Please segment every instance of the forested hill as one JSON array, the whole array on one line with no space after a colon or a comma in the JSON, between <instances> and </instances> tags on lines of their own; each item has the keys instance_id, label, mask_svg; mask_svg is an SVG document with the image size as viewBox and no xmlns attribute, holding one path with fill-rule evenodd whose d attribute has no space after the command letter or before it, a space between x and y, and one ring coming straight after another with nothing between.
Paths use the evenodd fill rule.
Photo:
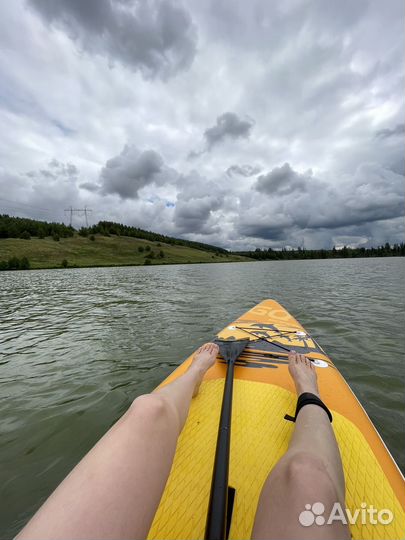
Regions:
<instances>
[{"instance_id":1,"label":"forested hill","mask_svg":"<svg viewBox=\"0 0 405 540\"><path fill-rule=\"evenodd\" d=\"M76 231L73 227L60 223L54 223L5 215L0 215L0 261L6 269L6 259L11 258L7 263L7 268L14 267L13 257L26 258L37 267L53 267L60 265L64 258L71 264L82 266L123 264L160 264L192 262L209 262L228 261L317 259L399 256L405 256L405 244L387 244L377 247L369 247L309 250L304 249L290 250L256 249L252 251L241 251L231 252L213 245L180 239L109 221L101 221L96 225ZM29 240L35 237L35 241L23 243L20 240Z\"/></svg>"},{"instance_id":2,"label":"forested hill","mask_svg":"<svg viewBox=\"0 0 405 540\"><path fill-rule=\"evenodd\" d=\"M153 232L130 226L107 221L100 221L98 224L86 229L87 228L82 228L78 233L82 235L91 234L112 235L133 237L156 242L160 242L173 245L180 245L206 251L218 252L223 253L227 253L227 250L219 247L208 244L180 239Z\"/></svg>"},{"instance_id":3,"label":"forested hill","mask_svg":"<svg viewBox=\"0 0 405 540\"><path fill-rule=\"evenodd\" d=\"M180 239L160 234L134 227L107 221L101 221L96 225L86 228L82 228L78 231L79 235L85 237L90 235L99 234L105 236L125 236L142 239L154 242L160 242L172 245L183 246L205 251L219 253L228 253L225 249L215 246L203 243ZM40 238L59 236L61 238L65 238L72 237L75 232L75 228L59 223L50 223L42 221L5 215L0 215L0 238L21 238L26 239L32 236Z\"/></svg>"},{"instance_id":4,"label":"forested hill","mask_svg":"<svg viewBox=\"0 0 405 540\"><path fill-rule=\"evenodd\" d=\"M388 243L378 247L372 247L366 248L364 247L352 248L344 246L343 248L339 249L334 248L330 250L323 249L315 250L308 250L300 248L296 250L288 250L284 249L276 251L271 249L257 249L253 251L240 251L230 252L234 255L246 257L257 260L283 260L306 259L353 258L368 257L380 257L405 256L405 243L391 245Z\"/></svg>"},{"instance_id":5,"label":"forested hill","mask_svg":"<svg viewBox=\"0 0 405 540\"><path fill-rule=\"evenodd\" d=\"M40 238L57 235L60 237L65 238L73 236L75 230L71 227L61 223L48 222L11 216L4 214L0 216L0 238L22 238L32 236Z\"/></svg>"}]
</instances>

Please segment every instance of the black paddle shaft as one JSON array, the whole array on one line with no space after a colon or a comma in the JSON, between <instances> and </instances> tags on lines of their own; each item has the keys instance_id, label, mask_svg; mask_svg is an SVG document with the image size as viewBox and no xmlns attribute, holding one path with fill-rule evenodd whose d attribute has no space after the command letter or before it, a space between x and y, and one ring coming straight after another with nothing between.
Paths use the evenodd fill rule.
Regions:
<instances>
[{"instance_id":1,"label":"black paddle shaft","mask_svg":"<svg viewBox=\"0 0 405 540\"><path fill-rule=\"evenodd\" d=\"M241 341L219 342L220 351L227 363L227 369L221 411L218 434L212 481L205 536L205 540L224 540L226 536L228 497L228 487L229 465L232 406L234 371L234 363L237 358L250 340L239 340Z\"/></svg>"}]
</instances>

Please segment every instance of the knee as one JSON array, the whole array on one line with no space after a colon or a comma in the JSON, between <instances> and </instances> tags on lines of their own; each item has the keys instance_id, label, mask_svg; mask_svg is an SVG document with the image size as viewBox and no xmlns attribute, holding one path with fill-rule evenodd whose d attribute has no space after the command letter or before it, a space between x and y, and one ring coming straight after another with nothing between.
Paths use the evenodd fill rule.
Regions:
<instances>
[{"instance_id":1,"label":"knee","mask_svg":"<svg viewBox=\"0 0 405 540\"><path fill-rule=\"evenodd\" d=\"M168 422L173 413L172 412L169 405L166 400L157 394L152 393L139 396L139 397L134 400L128 412L129 412L130 416L135 416L138 420L141 419L149 423L154 424L165 422Z\"/></svg>"},{"instance_id":2,"label":"knee","mask_svg":"<svg viewBox=\"0 0 405 540\"><path fill-rule=\"evenodd\" d=\"M323 487L324 489L334 491L334 488L332 480L328 472L327 467L323 459L315 454L308 452L301 451L291 454L293 455L286 455L283 470L284 468L284 478L285 482L297 488L304 486L316 485L320 488Z\"/></svg>"}]
</instances>

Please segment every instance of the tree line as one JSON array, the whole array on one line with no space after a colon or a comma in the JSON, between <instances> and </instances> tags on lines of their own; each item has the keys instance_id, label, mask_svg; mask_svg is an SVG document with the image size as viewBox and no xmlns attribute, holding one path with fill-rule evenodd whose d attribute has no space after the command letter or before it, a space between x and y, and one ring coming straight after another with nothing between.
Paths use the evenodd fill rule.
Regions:
<instances>
[{"instance_id":1,"label":"tree line","mask_svg":"<svg viewBox=\"0 0 405 540\"><path fill-rule=\"evenodd\" d=\"M203 243L180 239L125 225L118 223L106 221L100 221L99 223L90 227L83 227L77 232L82 236L93 236L97 234L108 236L114 235L119 236L126 236L174 245L184 246L206 251L218 253L228 253L225 249L215 246ZM61 238L72 237L76 231L73 227L60 223L49 223L45 221L16 217L4 214L0 216L0 238L13 238L30 239L31 236L41 238L52 236L55 240Z\"/></svg>"},{"instance_id":2,"label":"tree line","mask_svg":"<svg viewBox=\"0 0 405 540\"><path fill-rule=\"evenodd\" d=\"M54 237L58 236L64 238L73 236L75 230L70 226L60 223L42 221L25 218L15 217L4 214L0 216L0 238L19 238L28 239L32 236L43 238L50 236Z\"/></svg>"},{"instance_id":3,"label":"tree line","mask_svg":"<svg viewBox=\"0 0 405 540\"><path fill-rule=\"evenodd\" d=\"M86 237L89 236L92 241L95 234L107 236L127 236L166 244L184 246L218 254L229 254L247 257L257 260L280 260L346 258L400 256L405 256L405 243L391 245L388 242L381 246L375 247L361 247L353 248L345 246L341 248L308 250L303 248L274 250L272 248L230 252L222 248L210 244L180 239L122 224L108 221L101 221L97 224L87 228L83 227L78 231L79 235ZM43 238L51 236L55 240L62 238L72 237L76 231L73 227L60 223L42 221L25 218L15 217L4 214L0 216L0 238L16 238L29 239L33 236ZM2 269L16 269L17 261L12 261L9 268L9 261L2 261ZM22 266L26 265L25 260Z\"/></svg>"},{"instance_id":4,"label":"tree line","mask_svg":"<svg viewBox=\"0 0 405 540\"><path fill-rule=\"evenodd\" d=\"M345 246L339 250L334 247L330 250L323 249L315 250L309 250L301 248L289 250L285 249L279 250L274 250L270 248L266 249L262 249L258 248L252 251L236 251L231 253L234 255L244 256L259 260L283 260L306 259L356 258L372 257L405 256L405 243L391 245L388 243L378 247L363 247L353 248Z\"/></svg>"},{"instance_id":5,"label":"tree line","mask_svg":"<svg viewBox=\"0 0 405 540\"><path fill-rule=\"evenodd\" d=\"M101 221L97 224L87 228L82 228L78 231L80 235L85 236L92 234L99 234L107 236L115 235L118 236L126 236L138 238L146 240L174 245L184 246L205 251L220 253L229 253L225 249L208 244L176 238L130 226L125 225L118 223L106 221Z\"/></svg>"}]
</instances>

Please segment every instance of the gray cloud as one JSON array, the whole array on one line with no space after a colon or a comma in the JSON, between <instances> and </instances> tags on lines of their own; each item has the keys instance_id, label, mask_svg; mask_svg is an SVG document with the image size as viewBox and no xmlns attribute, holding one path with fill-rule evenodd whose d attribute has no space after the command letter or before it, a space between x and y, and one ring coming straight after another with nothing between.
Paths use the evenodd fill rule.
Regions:
<instances>
[{"instance_id":1,"label":"gray cloud","mask_svg":"<svg viewBox=\"0 0 405 540\"><path fill-rule=\"evenodd\" d=\"M388 138L394 136L403 136L405 133L405 124L397 124L394 128L390 129L390 128L381 129L376 132L376 137L379 138Z\"/></svg>"},{"instance_id":2,"label":"gray cloud","mask_svg":"<svg viewBox=\"0 0 405 540\"><path fill-rule=\"evenodd\" d=\"M43 168L38 171L34 170L28 172L26 176L33 178L46 178L54 180L60 178L71 179L69 180L75 181L79 174L79 170L74 164L70 163L63 163L59 161L54 158L48 163L47 168Z\"/></svg>"},{"instance_id":3,"label":"gray cloud","mask_svg":"<svg viewBox=\"0 0 405 540\"><path fill-rule=\"evenodd\" d=\"M248 202L245 213L240 216L238 228L240 234L254 238L268 240L277 244L281 241L286 242L293 246L301 245L303 237L313 238L326 247L331 247L335 236L360 236L369 239L376 223L390 222L405 215L404 201L404 177L373 163L366 163L359 166L354 175L337 178L335 184L331 184L309 175L302 175L286 164L259 178L256 188L259 192ZM396 235L395 241L401 241L401 236ZM405 228L402 224L402 235Z\"/></svg>"},{"instance_id":4,"label":"gray cloud","mask_svg":"<svg viewBox=\"0 0 405 540\"><path fill-rule=\"evenodd\" d=\"M161 156L153 150L148 150L141 152L133 146L126 145L121 153L117 156L107 161L100 174L101 188L101 193L106 194L118 194L121 198L126 199L137 198L139 190L149 184L159 181L159 174L162 170L164 162Z\"/></svg>"},{"instance_id":5,"label":"gray cloud","mask_svg":"<svg viewBox=\"0 0 405 540\"><path fill-rule=\"evenodd\" d=\"M183 234L190 234L197 233L207 235L220 231L218 227L210 226L208 222L212 212L216 210L220 207L220 201L214 197L209 196L198 199L193 199L186 201L179 199L176 205L174 220L177 231Z\"/></svg>"},{"instance_id":6,"label":"gray cloud","mask_svg":"<svg viewBox=\"0 0 405 540\"><path fill-rule=\"evenodd\" d=\"M80 188L88 191L94 193L98 192L100 188L99 184L92 182L82 182L84 183L80 183L78 187Z\"/></svg>"},{"instance_id":7,"label":"gray cloud","mask_svg":"<svg viewBox=\"0 0 405 540\"><path fill-rule=\"evenodd\" d=\"M250 164L238 165L236 164L231 166L226 170L226 174L229 176L237 175L245 177L250 177L255 175L261 172L261 167L257 166L249 165Z\"/></svg>"},{"instance_id":8,"label":"gray cloud","mask_svg":"<svg viewBox=\"0 0 405 540\"><path fill-rule=\"evenodd\" d=\"M65 217L64 209L69 206L86 205L85 200L81 201L76 184L79 178L80 173L77 167L71 163L64 163L60 161L54 160L39 169L16 175L0 168L0 213L4 212L15 215L50 221L64 221ZM6 201L1 200L4 193L7 197Z\"/></svg>"},{"instance_id":9,"label":"gray cloud","mask_svg":"<svg viewBox=\"0 0 405 540\"><path fill-rule=\"evenodd\" d=\"M383 5L373 0L343 0L333 5L322 0L299 1L224 0L214 3L189 0L180 4L175 0L18 0L0 3L0 45L7 55L0 55L0 126L0 194L31 209L33 217L46 217L41 208L47 208L52 219L63 218L63 209L72 205L93 208L92 218L118 220L160 232L201 240L231 248L299 246L328 247L335 242L367 245L404 240L403 185L405 171L403 149L404 94L403 0L391 0ZM128 141L141 149L154 149L157 155L139 160L142 151L130 150L126 156L117 155ZM198 175L192 172L186 157L191 148L198 157ZM214 121L218 111L248 112L257 123L234 113ZM116 156L117 166L105 165L109 156ZM200 46L194 57L197 26ZM68 163L75 164L80 171L69 170Z\"/></svg>"},{"instance_id":10,"label":"gray cloud","mask_svg":"<svg viewBox=\"0 0 405 540\"><path fill-rule=\"evenodd\" d=\"M138 2L134 0L117 1L101 0L29 0L30 3L46 21L60 28L83 49L91 53L106 56L112 63L116 60L135 70L139 70L147 77L159 76L165 78L172 76L178 72L187 68L192 64L196 51L196 29L188 12L179 4L170 0L152 0Z\"/></svg>"},{"instance_id":11,"label":"gray cloud","mask_svg":"<svg viewBox=\"0 0 405 540\"><path fill-rule=\"evenodd\" d=\"M218 145L227 139L238 139L249 138L252 129L255 123L252 119L248 118L242 119L235 113L231 112L226 112L217 117L215 126L208 128L204 131L205 147L200 150L193 150L188 153L188 159L193 159L201 156L207 152L211 151L213 147Z\"/></svg>"},{"instance_id":12,"label":"gray cloud","mask_svg":"<svg viewBox=\"0 0 405 540\"><path fill-rule=\"evenodd\" d=\"M265 175L260 175L254 187L259 192L271 194L277 193L282 195L291 193L295 191L306 191L309 187L312 175L311 170L304 175L300 174L293 170L289 164L285 163L282 167L277 167Z\"/></svg>"},{"instance_id":13,"label":"gray cloud","mask_svg":"<svg viewBox=\"0 0 405 540\"><path fill-rule=\"evenodd\" d=\"M217 220L213 219L213 213L217 211L224 206L224 202L225 190L217 183L200 176L197 172L193 171L189 175L179 178L179 190L176 201L174 216L174 223L177 233L189 235L197 234L206 235L210 235L220 230L217 223Z\"/></svg>"},{"instance_id":14,"label":"gray cloud","mask_svg":"<svg viewBox=\"0 0 405 540\"><path fill-rule=\"evenodd\" d=\"M241 119L236 113L230 112L225 112L217 118L215 125L205 130L204 135L207 144L207 148L210 149L222 141L227 138L237 139L238 138L248 138L254 125L254 121L251 119Z\"/></svg>"}]
</instances>

